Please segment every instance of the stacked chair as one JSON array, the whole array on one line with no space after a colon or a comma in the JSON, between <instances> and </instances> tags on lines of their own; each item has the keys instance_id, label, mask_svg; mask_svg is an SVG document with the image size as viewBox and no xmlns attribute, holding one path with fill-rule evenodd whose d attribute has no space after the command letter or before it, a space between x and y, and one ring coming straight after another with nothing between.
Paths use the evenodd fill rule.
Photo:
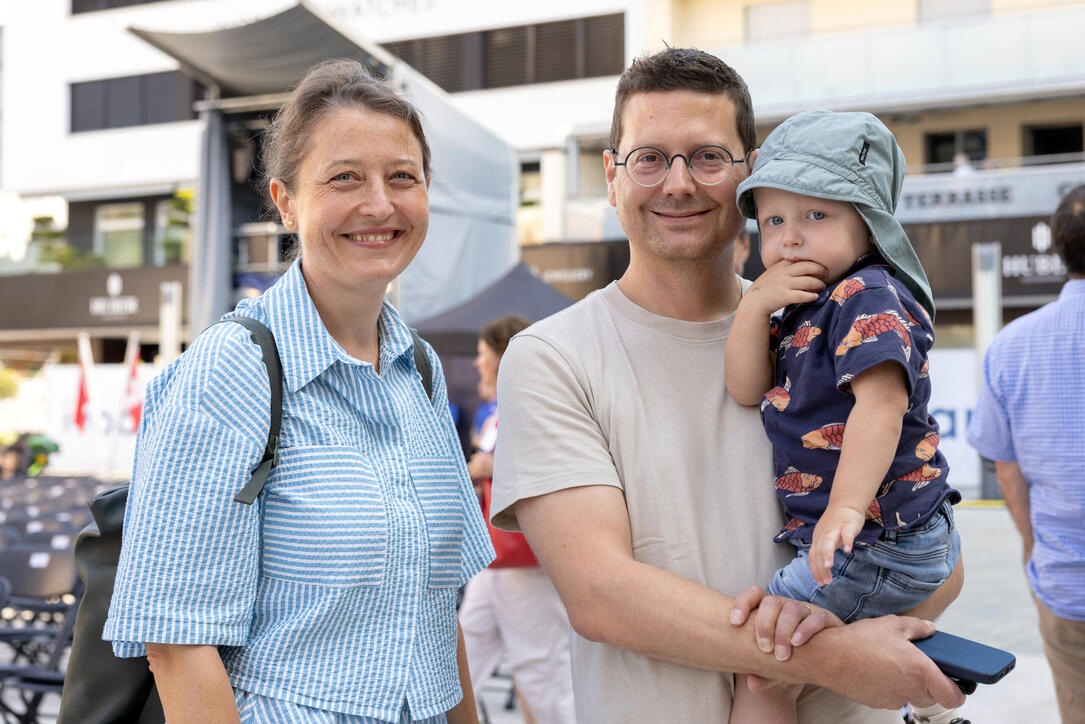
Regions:
<instances>
[{"instance_id":1,"label":"stacked chair","mask_svg":"<svg viewBox=\"0 0 1085 724\"><path fill-rule=\"evenodd\" d=\"M77 534L92 520L86 500L110 486L90 477L33 477L0 482L0 721L4 724L31 724L39 721L39 710L45 697L51 694L59 695L63 686L64 670L82 585L77 576L73 550Z\"/></svg>"}]
</instances>

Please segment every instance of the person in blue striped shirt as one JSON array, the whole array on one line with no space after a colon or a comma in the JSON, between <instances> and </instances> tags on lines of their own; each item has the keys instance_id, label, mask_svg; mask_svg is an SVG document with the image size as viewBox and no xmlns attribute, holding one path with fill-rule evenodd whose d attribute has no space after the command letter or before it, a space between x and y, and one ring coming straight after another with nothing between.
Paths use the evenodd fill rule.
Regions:
<instances>
[{"instance_id":1,"label":"person in blue striped shirt","mask_svg":"<svg viewBox=\"0 0 1085 724\"><path fill-rule=\"evenodd\" d=\"M1023 558L1037 608L1041 633L1054 679L1057 699L1064 724L1085 722L1085 528L1081 525L1085 509L1085 359L1085 185L1079 185L1063 196L1051 222L1053 246L1067 266L1068 278L1056 301L1009 323L992 341L985 356L981 391L969 428L967 440L982 456L995 461L997 479L1009 512L1023 540Z\"/></svg>"},{"instance_id":2,"label":"person in blue striped shirt","mask_svg":"<svg viewBox=\"0 0 1085 724\"><path fill-rule=\"evenodd\" d=\"M240 325L215 325L151 383L140 429L116 584L104 635L119 656L148 655L169 724L193 722L287 722L353 724L478 721L454 605L458 588L494 558L451 419L440 363L430 347L425 350L434 369L434 394L429 399L414 363L411 332L384 297L387 286L411 261L427 233L430 155L416 109L377 82L355 61L329 61L309 71L266 130L264 163L271 197L286 229L296 232L301 256L262 297L242 301L232 314L257 318L274 332L282 361L284 394L279 460L255 506L233 502L265 446L271 398L259 349Z\"/></svg>"}]
</instances>

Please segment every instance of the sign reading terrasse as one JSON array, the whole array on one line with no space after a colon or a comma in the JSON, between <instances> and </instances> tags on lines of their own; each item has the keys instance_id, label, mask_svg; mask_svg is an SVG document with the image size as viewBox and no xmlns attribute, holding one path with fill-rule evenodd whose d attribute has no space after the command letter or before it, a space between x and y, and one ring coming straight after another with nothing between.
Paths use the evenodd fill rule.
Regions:
<instances>
[{"instance_id":1,"label":"sign reading terrasse","mask_svg":"<svg viewBox=\"0 0 1085 724\"><path fill-rule=\"evenodd\" d=\"M1085 183L1085 164L1060 164L1060 165L978 172L970 175L956 176L948 174L906 176L896 216L902 223L910 224L1037 216L1050 217L1063 195L1075 186Z\"/></svg>"}]
</instances>

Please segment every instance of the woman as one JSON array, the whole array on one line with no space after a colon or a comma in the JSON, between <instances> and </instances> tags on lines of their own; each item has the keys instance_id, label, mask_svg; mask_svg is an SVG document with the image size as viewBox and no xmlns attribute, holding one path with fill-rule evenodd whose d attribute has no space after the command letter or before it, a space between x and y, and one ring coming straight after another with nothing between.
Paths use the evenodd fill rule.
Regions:
<instances>
[{"instance_id":1,"label":"woman","mask_svg":"<svg viewBox=\"0 0 1085 724\"><path fill-rule=\"evenodd\" d=\"M570 626L563 604L546 574L539 566L522 534L502 531L490 526L490 533L498 556L491 566L477 575L467 586L460 614L476 699L503 656L511 669L516 687L523 701L527 720L545 724L575 724L569 644ZM480 375L479 389L496 389L500 360L512 337L529 325L523 318L508 316L489 323L481 330L475 366ZM476 452L468 463L468 472L483 494L483 512L488 518L494 447L499 410L483 423Z\"/></svg>"},{"instance_id":2,"label":"woman","mask_svg":"<svg viewBox=\"0 0 1085 724\"><path fill-rule=\"evenodd\" d=\"M260 319L275 333L282 363L284 395L279 460L255 506L232 502L264 447L269 421L269 391L258 349L239 325L215 325L150 385L140 432L116 586L104 635L119 657L147 653L169 724L192 722L476 722L476 714L455 612L456 589L493 558L452 425L439 360L426 348L435 371L433 400L429 400L413 363L411 334L383 294L414 256L427 233L430 156L416 109L374 80L354 61L331 61L310 70L266 130L265 165L270 195L286 229L296 232L301 256L264 296L241 302L235 313Z\"/></svg>"}]
</instances>

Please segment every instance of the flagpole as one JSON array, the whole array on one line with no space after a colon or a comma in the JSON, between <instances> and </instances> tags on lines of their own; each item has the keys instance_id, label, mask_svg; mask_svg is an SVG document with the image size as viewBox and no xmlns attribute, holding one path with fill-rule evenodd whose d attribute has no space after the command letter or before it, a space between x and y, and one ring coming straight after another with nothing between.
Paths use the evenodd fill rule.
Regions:
<instances>
[{"instance_id":1,"label":"flagpole","mask_svg":"<svg viewBox=\"0 0 1085 724\"><path fill-rule=\"evenodd\" d=\"M93 368L93 359L89 336L88 332L79 332L77 339L77 355L79 370L79 379L74 417L74 423L80 432L85 432L87 415L86 411L90 404L90 375Z\"/></svg>"}]
</instances>

